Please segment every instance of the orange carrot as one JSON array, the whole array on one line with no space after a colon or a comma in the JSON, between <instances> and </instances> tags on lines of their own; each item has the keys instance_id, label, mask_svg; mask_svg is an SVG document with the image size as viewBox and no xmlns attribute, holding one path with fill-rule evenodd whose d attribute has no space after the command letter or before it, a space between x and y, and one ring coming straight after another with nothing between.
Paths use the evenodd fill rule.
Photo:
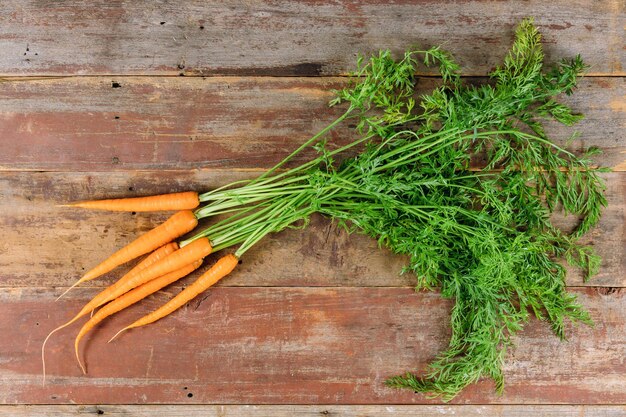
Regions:
<instances>
[{"instance_id":1,"label":"orange carrot","mask_svg":"<svg viewBox=\"0 0 626 417\"><path fill-rule=\"evenodd\" d=\"M104 261L86 273L74 286L78 284L98 277L110 271L116 267L133 259L151 251L177 238L194 229L197 225L198 221L193 212L187 210L178 212L173 215L164 223L151 230L116 252Z\"/></svg>"},{"instance_id":2,"label":"orange carrot","mask_svg":"<svg viewBox=\"0 0 626 417\"><path fill-rule=\"evenodd\" d=\"M189 210L197 208L200 203L197 192L190 191L188 192L174 193L144 197L95 200L70 203L62 206L64 206L113 211L126 211L135 212L156 211L179 210Z\"/></svg>"},{"instance_id":3,"label":"orange carrot","mask_svg":"<svg viewBox=\"0 0 626 417\"><path fill-rule=\"evenodd\" d=\"M124 276L132 275L141 270L172 253L179 248L178 243L176 242L171 242L162 246L153 252L149 255L126 274ZM80 279L70 287L57 298L57 301L73 288L81 282Z\"/></svg>"},{"instance_id":4,"label":"orange carrot","mask_svg":"<svg viewBox=\"0 0 626 417\"><path fill-rule=\"evenodd\" d=\"M202 264L202 260L199 260L182 268L147 282L126 293L118 298L105 305L99 310L83 325L75 339L75 354L83 373L87 374L85 368L81 362L79 355L78 348L80 340L94 327L104 319L135 303L152 294L164 287L191 273Z\"/></svg>"},{"instance_id":5,"label":"orange carrot","mask_svg":"<svg viewBox=\"0 0 626 417\"><path fill-rule=\"evenodd\" d=\"M186 288L166 304L153 312L143 317L116 333L109 341L110 342L125 330L142 326L152 323L168 315L188 302L227 275L238 265L238 259L233 253L222 257L207 271L192 284Z\"/></svg>"},{"instance_id":6,"label":"orange carrot","mask_svg":"<svg viewBox=\"0 0 626 417\"><path fill-rule=\"evenodd\" d=\"M165 245L156 250L148 256L127 273L124 277L131 276L148 267L156 262L172 253L178 249L178 244L174 242ZM70 320L64 324L52 330L47 336L42 345L43 380L45 384L45 346L48 340L55 332L68 326L89 312L93 312L95 308L94 306L92 309L89 302L81 311Z\"/></svg>"},{"instance_id":7,"label":"orange carrot","mask_svg":"<svg viewBox=\"0 0 626 417\"><path fill-rule=\"evenodd\" d=\"M149 281L174 271L203 258L212 252L212 246L207 238L199 238L186 246L176 251L135 274L128 274L110 286L94 297L83 309L85 313L102 305Z\"/></svg>"}]
</instances>

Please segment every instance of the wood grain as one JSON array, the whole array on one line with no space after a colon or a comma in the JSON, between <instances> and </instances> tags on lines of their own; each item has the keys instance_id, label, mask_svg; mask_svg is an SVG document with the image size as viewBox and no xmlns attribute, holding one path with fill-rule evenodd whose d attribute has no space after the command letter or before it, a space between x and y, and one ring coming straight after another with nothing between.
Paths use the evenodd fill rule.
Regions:
<instances>
[{"instance_id":1,"label":"wood grain","mask_svg":"<svg viewBox=\"0 0 626 417\"><path fill-rule=\"evenodd\" d=\"M327 107L331 89L343 87L359 53L368 54L387 47L397 54L414 45L425 47L441 43L456 56L469 83L478 81L500 62L512 42L514 28L524 16L535 16L549 63L580 53L591 68L575 95L562 99L587 116L574 130L550 124L548 132L564 141L577 129L581 135L567 146L576 153L590 145L603 149L597 163L626 171L624 34L625 4L619 0L524 1L464 1L399 0L275 2L271 0L187 1L6 1L0 2L0 236L0 416L69 416L73 415L152 416L373 416L490 415L502 417L551 416L616 417L626 415L626 302L626 173L607 174L609 205L599 226L586 238L605 259L600 274L586 285L578 273L569 273L568 284L596 321L595 327L568 325L569 342L559 342L544 322L532 321L517 338L518 346L507 355L505 396L497 396L490 380L471 385L450 405L383 385L384 378L408 370L422 371L449 340L449 303L436 293L413 293L411 276L398 274L405 260L377 247L370 238L344 233L327 220L315 216L310 227L269 237L248 253L236 273L171 316L147 328L132 330L111 345L104 342L118 329L178 293L189 278L104 322L82 347L90 375L83 376L73 358L72 343L77 328L66 329L53 337L47 351L49 380L41 386L40 349L44 336L122 272L121 268L55 302L56 295L105 256L165 219L167 214L100 213L53 206L71 200L142 195L191 189L208 190L233 180L252 177L277 162L342 112ZM349 125L332 133L330 142L338 145L350 139ZM438 80L421 78L418 92L430 91ZM569 228L574 220L556 216L559 225ZM431 76L436 72L423 67L418 74ZM306 152L293 163L310 157Z\"/></svg>"},{"instance_id":2,"label":"wood grain","mask_svg":"<svg viewBox=\"0 0 626 417\"><path fill-rule=\"evenodd\" d=\"M409 392L384 387L384 378L409 370L421 370L447 344L449 304L436 293L414 293L410 288L215 288L166 319L145 328L130 331L111 344L105 343L118 328L163 303L166 298L162 293L104 323L80 350L85 354L89 375L83 376L74 359L72 348L76 328L60 330L47 345L47 384L41 385L40 345L47 332L69 318L94 292L81 288L55 303L55 292L47 288L5 288L0 290L0 360L0 403L100 404L156 403L175 404L419 404L440 402ZM469 386L454 402L460 404L623 404L626 400L624 381L626 349L626 307L624 290L582 289L572 290L590 312L597 326L566 326L570 341L565 343L552 335L547 324L532 321L517 339L518 347L508 355L506 363L506 393L498 397L490 380Z\"/></svg>"},{"instance_id":3,"label":"wood grain","mask_svg":"<svg viewBox=\"0 0 626 417\"><path fill-rule=\"evenodd\" d=\"M344 107L328 108L327 103L333 96L331 91L346 84L345 78L254 78L220 77L216 78L142 77L97 77L32 80L0 83L0 170L61 170L90 171L101 170L231 168L269 168L341 114ZM600 164L626 171L626 142L624 138L626 123L624 78L583 78L575 95L562 99L587 117L574 128L549 123L548 133L563 144L577 131L580 136L566 147L576 152L591 145L601 148L605 153L595 159ZM348 121L329 136L332 145L344 144L353 133ZM429 92L438 82L433 79L420 79L417 92ZM312 153L304 152L294 162L310 159Z\"/></svg>"},{"instance_id":4,"label":"wood grain","mask_svg":"<svg viewBox=\"0 0 626 417\"><path fill-rule=\"evenodd\" d=\"M65 287L72 284L82 272L91 268L107 256L164 220L170 214L138 213L115 213L56 207L57 204L78 200L148 195L154 193L182 191L188 189L209 190L234 180L249 177L252 173L204 170L200 171L95 172L89 174L56 172L4 172L0 177L0 230L3 240L0 244L0 286L19 287ZM406 259L377 248L376 242L365 236L347 234L325 219L314 217L311 225L304 230L292 230L269 236L247 253L238 272L220 283L226 286L412 286L415 279L410 275L399 275ZM579 273L569 273L569 285L586 285L616 287L626 287L626 237L624 222L626 207L626 173L606 174L609 204L599 225L586 239L593 244L604 260L600 274L587 284L583 283ZM99 287L110 282L126 269L121 267L108 274L101 280L92 281L84 285ZM560 217L557 223L566 228L572 222Z\"/></svg>"},{"instance_id":5,"label":"wood grain","mask_svg":"<svg viewBox=\"0 0 626 417\"><path fill-rule=\"evenodd\" d=\"M623 417L626 413L626 406L528 405L388 405L234 405L71 405L66 406L50 405L43 406L24 405L20 406L0 406L0 416L21 417L64 417L94 415L101 415L117 417L153 417L157 415L161 417L268 417L387 417L421 417L444 416L482 417L484 416L499 417Z\"/></svg>"},{"instance_id":6,"label":"wood grain","mask_svg":"<svg viewBox=\"0 0 626 417\"><path fill-rule=\"evenodd\" d=\"M266 0L252 2L241 0L222 2L189 1L182 3L172 0L124 2L99 0L88 4L75 0L51 3L34 0L20 1L10 0L0 4L0 73L13 75L124 74L176 75L181 74L286 75L336 75L353 69L356 53L370 53L386 47L398 52L414 45L424 48L443 43L464 65L466 74L483 75L501 61L512 41L514 27L526 16L534 16L543 35L549 62L581 53L596 74L624 75L624 4L620 0L526 1L523 7L511 0L494 3L486 0L439 3L431 0L398 1L391 4L379 0L356 2L348 0L332 1L275 2Z\"/></svg>"}]
</instances>

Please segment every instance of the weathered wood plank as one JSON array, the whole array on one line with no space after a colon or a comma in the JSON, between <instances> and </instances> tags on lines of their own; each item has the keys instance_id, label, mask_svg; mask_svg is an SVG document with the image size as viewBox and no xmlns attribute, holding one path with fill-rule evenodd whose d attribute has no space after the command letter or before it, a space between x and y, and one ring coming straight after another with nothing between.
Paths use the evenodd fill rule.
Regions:
<instances>
[{"instance_id":1,"label":"weathered wood plank","mask_svg":"<svg viewBox=\"0 0 626 417\"><path fill-rule=\"evenodd\" d=\"M363 2L341 1L316 1L277 3L268 0L249 2L241 0L209 3L198 0L181 3L171 0L126 2L101 0L87 4L75 0L53 3L30 0L26 1L4 1L0 7L0 74L148 74L335 75L353 68L356 54L374 52L382 48L402 51L415 44L426 47L443 43L463 63L468 74L483 75L501 61L512 41L514 27L526 16L535 16L537 24L544 35L547 54L551 61L581 53L597 74L624 74L624 5L620 0L528 1L521 8L517 1L492 2L484 0L446 3L445 8L437 1L423 0L401 1L390 4L376 0Z\"/></svg>"},{"instance_id":2,"label":"weathered wood plank","mask_svg":"<svg viewBox=\"0 0 626 417\"><path fill-rule=\"evenodd\" d=\"M4 238L0 246L0 286L20 287L25 286L67 287L74 282L82 271L89 269L116 250L165 219L170 214L138 213L113 213L54 207L68 201L142 195L191 189L210 190L234 180L249 177L251 172L205 171L171 171L88 173L36 172L5 172L0 175L0 233ZM377 248L376 242L365 236L347 234L326 220L316 217L306 230L290 230L267 238L246 254L239 272L220 283L226 286L409 286L415 281L411 275L399 275L406 259ZM626 287L626 238L624 222L626 206L626 175L622 173L607 174L609 205L600 224L588 237L604 260L600 274L586 284L576 272L569 274L570 285L587 285L617 287ZM105 279L90 282L85 285L100 286L109 283L125 269L119 268L106 275ZM564 226L569 223L562 219L559 223Z\"/></svg>"},{"instance_id":3,"label":"weathered wood plank","mask_svg":"<svg viewBox=\"0 0 626 417\"><path fill-rule=\"evenodd\" d=\"M420 417L447 416L480 417L485 416L500 417L623 417L626 413L626 406L551 405L395 405L391 406L379 405L231 405L55 405L38 406L34 405L19 405L17 406L0 406L0 416L23 417L64 417L92 415L127 417L199 417L320 417Z\"/></svg>"},{"instance_id":4,"label":"weathered wood plank","mask_svg":"<svg viewBox=\"0 0 626 417\"><path fill-rule=\"evenodd\" d=\"M339 116L344 106L329 109L327 103L332 97L331 90L345 85L345 78L224 78L134 77L90 77L17 81L0 83L0 170L93 170L219 168L267 168L278 162L304 141ZM626 169L625 112L625 82L621 77L583 79L576 94L562 99L587 118L574 128L551 124L548 130L552 136L565 142L577 130L581 136L566 147L576 151L592 145L605 150L596 160L601 164ZM332 144L344 144L353 133L346 123L331 135ZM418 92L429 92L438 81L433 79L420 79ZM311 152L304 152L294 163L310 158Z\"/></svg>"},{"instance_id":5,"label":"weathered wood plank","mask_svg":"<svg viewBox=\"0 0 626 417\"><path fill-rule=\"evenodd\" d=\"M216 404L388 404L436 403L409 392L384 387L384 378L411 369L420 370L447 344L449 304L434 293L416 293L407 288L214 288L173 315L146 328L130 331L111 344L105 343L117 329L165 301L163 293L115 316L98 329L81 349L85 355L89 374L83 377L72 352L75 328L61 330L50 340L47 349L47 384L41 385L40 346L47 332L71 316L94 292L81 288L56 303L50 289L0 289L0 362L0 403L99 404L183 403ZM503 396L496 395L489 380L472 385L454 403L555 404L624 404L626 400L626 344L624 340L626 317L625 291L590 288L573 291L595 319L596 327L568 327L569 342L560 342L545 323L531 322L518 338L518 347L509 354L506 367L507 388Z\"/></svg>"}]
</instances>

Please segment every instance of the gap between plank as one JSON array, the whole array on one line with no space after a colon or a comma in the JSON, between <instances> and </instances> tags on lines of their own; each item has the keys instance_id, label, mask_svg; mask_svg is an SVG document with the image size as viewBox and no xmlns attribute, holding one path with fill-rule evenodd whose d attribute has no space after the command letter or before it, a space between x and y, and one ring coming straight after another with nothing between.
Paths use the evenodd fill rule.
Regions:
<instances>
[{"instance_id":1,"label":"gap between plank","mask_svg":"<svg viewBox=\"0 0 626 417\"><path fill-rule=\"evenodd\" d=\"M318 79L343 78L351 78L352 76L348 73L344 73L329 75L256 75L252 73L247 75L231 74L196 74L192 73L183 75L175 74L108 74L81 74L59 75L18 75L0 74L0 82L39 81L44 80L67 79L74 78L78 79L83 78L185 78L235 78L239 79L244 78L295 78ZM626 72L613 73L615 74L591 73L584 74L581 78L626 78ZM489 74L462 74L460 78L489 78ZM441 76L437 75L422 73L416 73L415 76L419 78L441 79Z\"/></svg>"}]
</instances>

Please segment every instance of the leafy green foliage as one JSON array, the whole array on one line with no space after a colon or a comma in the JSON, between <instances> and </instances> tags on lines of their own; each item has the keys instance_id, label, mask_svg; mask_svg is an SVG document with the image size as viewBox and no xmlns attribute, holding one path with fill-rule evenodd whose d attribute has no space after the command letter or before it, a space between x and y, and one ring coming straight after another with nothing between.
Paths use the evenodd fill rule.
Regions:
<instances>
[{"instance_id":1,"label":"leafy green foliage","mask_svg":"<svg viewBox=\"0 0 626 417\"><path fill-rule=\"evenodd\" d=\"M499 392L505 387L502 366L513 335L520 331L531 314L549 322L556 334L563 339L566 319L590 323L589 317L565 289L565 270L558 260L562 259L587 271L588 276L597 271L599 260L590 247L578 245L575 240L596 224L605 203L603 182L587 157L580 158L557 146L547 138L541 120L550 118L569 126L582 118L554 97L559 94L571 94L579 74L584 68L580 57L562 63L544 74L540 36L530 20L526 20L517 29L515 42L503 65L490 74L496 83L464 87L454 75L459 68L448 55L431 56L427 53L426 63L438 60L444 84L421 98L422 113L402 113L403 120L390 128L376 130L384 145L367 147L358 157L344 162L340 170L328 176L328 184L338 175L351 181L340 185L348 197L343 200L338 196L319 211L339 220L348 230L366 233L394 252L410 255L408 269L418 277L417 290L440 287L442 296L455 301L451 316L452 336L447 350L439 355L423 376L408 374L390 378L387 384L450 399L466 386L485 376L494 379ZM558 208L582 219L578 226L569 236L551 223L551 213ZM366 70L380 68L377 61L383 58L391 78L406 72L406 57L395 70L388 53L382 53L359 71L360 77L374 76ZM384 102L370 95L378 108L393 102L391 109L408 108L413 95L405 90ZM468 170L472 158L481 152L486 152L486 168L477 173ZM378 126L381 122L377 115L360 114L362 125ZM344 91L340 97L349 99L353 95ZM374 78L386 77L377 72Z\"/></svg>"},{"instance_id":2,"label":"leafy green foliage","mask_svg":"<svg viewBox=\"0 0 626 417\"><path fill-rule=\"evenodd\" d=\"M588 278L597 272L600 260L590 247L579 244L576 240L596 224L606 203L603 181L590 159L595 149L580 158L553 143L544 131L543 120L552 119L569 126L583 117L556 100L559 94L572 94L584 65L579 57L564 61L544 72L540 35L529 18L519 25L513 45L502 65L493 71L490 83L466 86L458 75L459 67L448 53L438 48L408 52L397 62L386 50L366 62L360 57L353 85L340 91L330 105L348 104L346 113L306 143L319 151L318 158L286 172L257 180L233 190L206 193L201 201L214 201L202 213L222 213L236 206L244 207L237 214L202 233L225 247L242 241L239 256L268 233L305 223L313 211L329 216L349 231L367 234L395 253L408 255L410 261L404 270L417 276L416 290L440 289L442 296L453 300L450 343L423 375L405 374L388 379L388 385L451 399L468 385L486 376L493 379L499 392L504 388L503 363L514 336L533 315L548 322L557 336L564 339L567 320L591 323L589 316L566 290L564 261L584 270ZM332 152L321 138L332 127L349 118L356 122L357 140ZM414 75L420 65L438 66L443 81L429 94L416 98ZM569 233L552 224L552 214L558 210L581 219L577 227ZM360 144L365 146L357 156L339 161L338 154ZM483 170L472 170L472 161L480 157L486 161Z\"/></svg>"}]
</instances>

